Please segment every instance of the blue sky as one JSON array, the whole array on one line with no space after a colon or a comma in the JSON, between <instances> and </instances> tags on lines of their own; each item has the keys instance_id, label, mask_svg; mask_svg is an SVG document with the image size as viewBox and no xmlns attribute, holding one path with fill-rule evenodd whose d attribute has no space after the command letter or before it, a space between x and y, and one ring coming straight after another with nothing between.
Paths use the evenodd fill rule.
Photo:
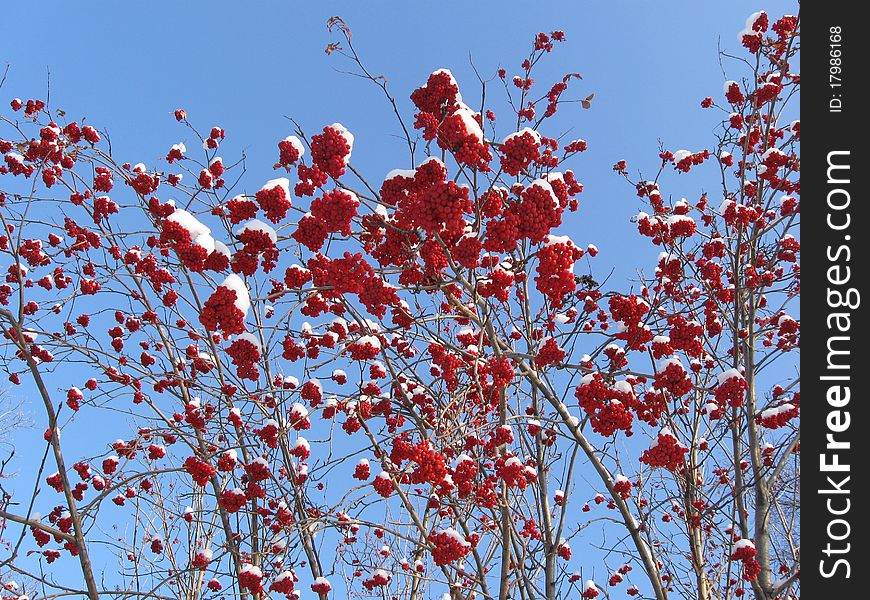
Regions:
<instances>
[{"instance_id":1,"label":"blue sky","mask_svg":"<svg viewBox=\"0 0 870 600\"><path fill-rule=\"evenodd\" d=\"M544 133L553 137L570 129L569 137L587 139L590 150L570 164L587 188L581 196L581 211L562 228L581 246L594 242L602 251L595 264L596 276L615 269L613 286L624 289L635 268L653 268L658 253L628 220L642 207L631 188L610 169L620 158L652 175L657 167L659 139L669 149L710 147L719 115L698 107L704 95L721 96L722 82L740 72L724 77L719 66L717 42L726 50L737 50L737 34L749 14L764 7L773 17L798 10L794 2L550 2L423 2L369 1L315 2L266 1L220 2L71 2L5 3L0 16L0 69L11 64L0 98L45 98L49 80L51 106L108 131L117 158L154 165L176 141L195 149L194 137L172 117L173 110L182 106L201 131L219 124L229 135L220 152L228 164L243 150L249 160L243 187L254 191L273 175L277 141L292 133L291 116L310 133L339 120L356 135L352 162L376 185L388 170L409 167L396 123L377 87L339 72L352 67L344 58L324 54L327 43L339 40L326 32L326 20L339 14L353 30L355 46L373 73L385 75L404 115L411 117L410 92L438 67L451 68L469 105L479 105L479 90L468 57L485 77L504 67L510 75L517 72L536 31L564 30L567 39L536 73L544 91L565 72L581 72L584 81L572 84L573 98L596 94L590 111L568 104ZM704 175L667 180L662 192L695 200L704 189ZM500 135L511 132L502 92L496 83L489 90L501 110Z\"/></svg>"}]
</instances>

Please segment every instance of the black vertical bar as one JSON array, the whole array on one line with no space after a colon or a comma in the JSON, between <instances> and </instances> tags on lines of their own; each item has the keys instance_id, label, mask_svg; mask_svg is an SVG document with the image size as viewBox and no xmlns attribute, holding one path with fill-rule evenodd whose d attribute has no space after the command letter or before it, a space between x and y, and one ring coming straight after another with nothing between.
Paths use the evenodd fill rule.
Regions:
<instances>
[{"instance_id":1,"label":"black vertical bar","mask_svg":"<svg viewBox=\"0 0 870 600\"><path fill-rule=\"evenodd\" d=\"M801 359L802 385L801 484L801 592L808 598L867 598L867 516L870 500L866 478L870 470L870 435L867 418L869 398L864 392L869 353L861 351L866 342L864 302L870 301L867 286L869 254L863 178L866 161L866 102L860 86L866 71L866 32L858 12L861 4L844 2L803 2L801 9L802 46L801 51L801 95L802 183L801 228L803 291L801 302L802 326Z\"/></svg>"}]
</instances>

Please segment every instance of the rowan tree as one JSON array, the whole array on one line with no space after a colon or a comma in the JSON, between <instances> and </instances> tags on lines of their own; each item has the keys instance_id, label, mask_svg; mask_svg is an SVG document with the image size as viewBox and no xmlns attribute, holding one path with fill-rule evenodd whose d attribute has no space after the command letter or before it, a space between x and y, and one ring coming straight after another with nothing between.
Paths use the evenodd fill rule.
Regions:
<instances>
[{"instance_id":1,"label":"rowan tree","mask_svg":"<svg viewBox=\"0 0 870 600\"><path fill-rule=\"evenodd\" d=\"M99 129L39 100L13 100L2 122L0 181L2 366L14 391L25 390L36 408L43 457L37 472L19 474L31 487L2 497L0 578L8 598L282 598L359 596L389 598L794 598L799 596L798 459L799 377L790 371L799 342L799 122L792 116L801 78L791 67L799 52L798 18L752 14L739 37L744 55L727 63L743 76L701 102L721 123L711 140L684 140L693 150L660 148L655 177L635 176L625 160L613 167L636 190L614 206L614 218L629 218L631 202L642 202L636 229L657 248L637 259L638 280L600 284L591 267L609 259L589 240L566 231L563 221L585 203L579 174L588 143L548 129L553 114L593 101L578 76L536 82L535 67L566 40L563 31L539 33L515 75L503 71L462 89L447 68L425 76L409 95L414 115L405 114L385 79L372 75L338 17L328 23L337 40L328 47L380 90L404 138L395 155L396 168L379 181L367 176L352 133L339 122L275 134L275 179L249 182L243 160L222 159L232 138L219 126L201 131L181 108L174 117L200 148L172 142L153 167L116 157Z\"/></svg>"}]
</instances>

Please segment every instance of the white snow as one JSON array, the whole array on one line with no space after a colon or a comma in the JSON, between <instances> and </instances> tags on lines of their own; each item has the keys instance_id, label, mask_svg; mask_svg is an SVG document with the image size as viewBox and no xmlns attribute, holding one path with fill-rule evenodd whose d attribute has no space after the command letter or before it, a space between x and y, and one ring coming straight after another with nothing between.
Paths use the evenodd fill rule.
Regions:
<instances>
[{"instance_id":1,"label":"white snow","mask_svg":"<svg viewBox=\"0 0 870 600\"><path fill-rule=\"evenodd\" d=\"M214 247L213 251L228 258L232 255L228 247L223 243L218 240L214 240Z\"/></svg>"},{"instance_id":2,"label":"white snow","mask_svg":"<svg viewBox=\"0 0 870 600\"><path fill-rule=\"evenodd\" d=\"M765 160L771 156L776 155L780 155L784 156L783 152L777 148L771 147L762 154L762 160Z\"/></svg>"},{"instance_id":3,"label":"white snow","mask_svg":"<svg viewBox=\"0 0 870 600\"><path fill-rule=\"evenodd\" d=\"M295 576L294 575L292 571L283 571L274 579L274 583L279 583L285 580L286 579L291 579Z\"/></svg>"},{"instance_id":4,"label":"white snow","mask_svg":"<svg viewBox=\"0 0 870 600\"><path fill-rule=\"evenodd\" d=\"M261 232L266 234L273 243L277 242L277 233L271 226L258 219L253 219L236 230L235 234L237 237L248 231Z\"/></svg>"},{"instance_id":5,"label":"white snow","mask_svg":"<svg viewBox=\"0 0 870 600\"><path fill-rule=\"evenodd\" d=\"M263 191L270 190L279 187L283 189L287 198L291 198L290 191L290 182L288 178L281 177L267 181L261 189Z\"/></svg>"},{"instance_id":6,"label":"white snow","mask_svg":"<svg viewBox=\"0 0 870 600\"><path fill-rule=\"evenodd\" d=\"M475 137L482 143L484 139L483 132L480 126L474 117L474 113L468 108L460 108L454 114L459 116L466 128L467 132Z\"/></svg>"},{"instance_id":7,"label":"white snow","mask_svg":"<svg viewBox=\"0 0 870 600\"><path fill-rule=\"evenodd\" d=\"M693 154L691 151L684 149L680 149L673 153L673 159L674 165L689 157Z\"/></svg>"},{"instance_id":8,"label":"white snow","mask_svg":"<svg viewBox=\"0 0 870 600\"><path fill-rule=\"evenodd\" d=\"M729 379L734 378L744 379L743 375L735 368L731 368L717 374L717 378L720 385Z\"/></svg>"},{"instance_id":9,"label":"white snow","mask_svg":"<svg viewBox=\"0 0 870 600\"><path fill-rule=\"evenodd\" d=\"M545 244L546 246L553 245L565 245L574 246L573 242L569 236L556 236L551 234L547 236Z\"/></svg>"},{"instance_id":10,"label":"white snow","mask_svg":"<svg viewBox=\"0 0 870 600\"><path fill-rule=\"evenodd\" d=\"M360 337L355 344L362 345L370 345L375 348L379 350L381 349L381 344L379 339L375 336L369 335Z\"/></svg>"},{"instance_id":11,"label":"white snow","mask_svg":"<svg viewBox=\"0 0 870 600\"><path fill-rule=\"evenodd\" d=\"M539 178L533 181L529 187L539 186L548 191L551 196L553 203L554 207L559 208L559 202L556 196L550 183L544 179Z\"/></svg>"},{"instance_id":12,"label":"white snow","mask_svg":"<svg viewBox=\"0 0 870 600\"><path fill-rule=\"evenodd\" d=\"M409 179L413 179L416 174L416 169L394 169L389 171L384 178L384 182L397 177L401 177Z\"/></svg>"},{"instance_id":13,"label":"white snow","mask_svg":"<svg viewBox=\"0 0 870 600\"><path fill-rule=\"evenodd\" d=\"M541 141L541 137L539 133L533 129L528 127L524 127L524 128L516 132L510 134L505 137L502 142L503 144L507 143L511 139L522 136L527 133L531 134L531 135L536 141L540 145Z\"/></svg>"},{"instance_id":14,"label":"white snow","mask_svg":"<svg viewBox=\"0 0 870 600\"><path fill-rule=\"evenodd\" d=\"M731 206L737 204L733 200L725 199L720 205L718 211L719 215L723 215Z\"/></svg>"},{"instance_id":15,"label":"white snow","mask_svg":"<svg viewBox=\"0 0 870 600\"><path fill-rule=\"evenodd\" d=\"M259 340L253 334L249 332L244 332L246 333L239 334L236 338L237 341L246 341L253 345L257 349L258 353L262 353L262 349Z\"/></svg>"},{"instance_id":16,"label":"white snow","mask_svg":"<svg viewBox=\"0 0 870 600\"><path fill-rule=\"evenodd\" d=\"M291 415L298 419L305 419L308 415L308 409L301 403L297 402L292 405L290 412Z\"/></svg>"},{"instance_id":17,"label":"white snow","mask_svg":"<svg viewBox=\"0 0 870 600\"><path fill-rule=\"evenodd\" d=\"M619 380L614 383L613 388L622 393L631 394L634 392L633 388L629 382L623 379L624 380Z\"/></svg>"},{"instance_id":18,"label":"white snow","mask_svg":"<svg viewBox=\"0 0 870 600\"><path fill-rule=\"evenodd\" d=\"M456 530L452 528L445 529L441 529L441 533L445 534L457 541L461 546L466 547L470 547L471 544L460 534Z\"/></svg>"},{"instance_id":19,"label":"white snow","mask_svg":"<svg viewBox=\"0 0 870 600\"><path fill-rule=\"evenodd\" d=\"M291 146L296 149L300 158L305 154L305 148L302 142L298 137L292 135L287 137L283 141L290 143Z\"/></svg>"},{"instance_id":20,"label":"white snow","mask_svg":"<svg viewBox=\"0 0 870 600\"><path fill-rule=\"evenodd\" d=\"M545 180L551 183L555 181L560 181L564 182L564 177L563 173L556 171L552 171L547 174L544 177Z\"/></svg>"},{"instance_id":21,"label":"white snow","mask_svg":"<svg viewBox=\"0 0 870 600\"><path fill-rule=\"evenodd\" d=\"M430 156L421 163L420 162L420 166L426 165L427 164L431 162L435 162L443 168L447 168L442 160L435 156Z\"/></svg>"},{"instance_id":22,"label":"white snow","mask_svg":"<svg viewBox=\"0 0 870 600\"><path fill-rule=\"evenodd\" d=\"M782 413L787 413L795 408L793 404L789 403L785 403L777 407L772 407L762 411L760 415L762 419L767 419L775 417Z\"/></svg>"},{"instance_id":23,"label":"white snow","mask_svg":"<svg viewBox=\"0 0 870 600\"><path fill-rule=\"evenodd\" d=\"M210 236L211 230L190 213L182 209L176 208L173 213L166 218L166 221L178 224L179 226L188 231L191 239L196 240L201 236Z\"/></svg>"},{"instance_id":24,"label":"white snow","mask_svg":"<svg viewBox=\"0 0 870 600\"><path fill-rule=\"evenodd\" d=\"M666 220L667 225L673 225L677 223L684 222L688 222L695 223L694 219L686 215L670 215Z\"/></svg>"},{"instance_id":25,"label":"white snow","mask_svg":"<svg viewBox=\"0 0 870 600\"><path fill-rule=\"evenodd\" d=\"M789 315L785 314L784 313L777 321L777 325L781 327L784 323L795 322L795 319Z\"/></svg>"},{"instance_id":26,"label":"white snow","mask_svg":"<svg viewBox=\"0 0 870 600\"><path fill-rule=\"evenodd\" d=\"M746 20L744 29L739 32L738 37L738 42L742 42L744 35L755 35L758 33L753 31L753 26L758 19L764 14L764 11L759 11L750 15Z\"/></svg>"},{"instance_id":27,"label":"white snow","mask_svg":"<svg viewBox=\"0 0 870 600\"><path fill-rule=\"evenodd\" d=\"M244 280L234 273L227 276L220 286L236 292L235 307L246 316L251 305L249 292Z\"/></svg>"},{"instance_id":28,"label":"white snow","mask_svg":"<svg viewBox=\"0 0 870 600\"><path fill-rule=\"evenodd\" d=\"M677 365L680 369L685 370L681 360L679 357L670 357L672 358L667 358L660 361L657 366L657 372L660 373L665 371L669 365Z\"/></svg>"},{"instance_id":29,"label":"white snow","mask_svg":"<svg viewBox=\"0 0 870 600\"><path fill-rule=\"evenodd\" d=\"M344 158L344 163L347 165L350 159L353 146L354 142L354 137L346 127L340 123L336 122L331 125L330 127L337 130L344 138L347 143L349 147L348 154Z\"/></svg>"}]
</instances>

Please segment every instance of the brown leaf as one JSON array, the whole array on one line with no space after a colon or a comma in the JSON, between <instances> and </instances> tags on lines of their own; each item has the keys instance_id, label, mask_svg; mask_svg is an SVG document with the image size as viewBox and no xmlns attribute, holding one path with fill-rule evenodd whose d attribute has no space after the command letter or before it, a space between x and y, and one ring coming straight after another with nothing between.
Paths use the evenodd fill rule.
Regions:
<instances>
[{"instance_id":1,"label":"brown leaf","mask_svg":"<svg viewBox=\"0 0 870 600\"><path fill-rule=\"evenodd\" d=\"M334 52L335 51L340 49L340 44L336 42L331 42L325 49L325 53L328 55Z\"/></svg>"},{"instance_id":2,"label":"brown leaf","mask_svg":"<svg viewBox=\"0 0 870 600\"><path fill-rule=\"evenodd\" d=\"M349 41L352 36L352 32L342 18L338 16L334 16L327 20L327 27L328 31L332 32L335 27L344 34Z\"/></svg>"},{"instance_id":3,"label":"brown leaf","mask_svg":"<svg viewBox=\"0 0 870 600\"><path fill-rule=\"evenodd\" d=\"M570 80L575 78L577 79L581 79L582 81L582 76L578 73L568 73L562 78L563 83L567 83Z\"/></svg>"}]
</instances>

